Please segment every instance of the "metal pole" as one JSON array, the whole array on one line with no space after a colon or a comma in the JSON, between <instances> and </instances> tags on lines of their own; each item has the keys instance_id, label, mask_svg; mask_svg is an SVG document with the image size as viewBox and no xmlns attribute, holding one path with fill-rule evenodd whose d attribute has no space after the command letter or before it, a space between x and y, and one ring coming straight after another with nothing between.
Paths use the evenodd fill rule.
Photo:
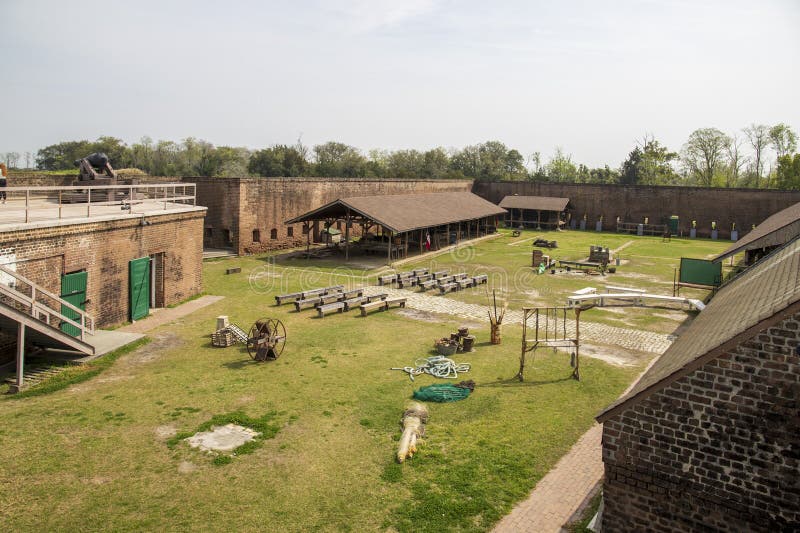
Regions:
<instances>
[{"instance_id":1,"label":"metal pole","mask_svg":"<svg viewBox=\"0 0 800 533\"><path fill-rule=\"evenodd\" d=\"M19 322L18 327L17 345L16 366L17 371L16 376L16 387L18 393L21 390L24 384L24 354L25 332L25 325Z\"/></svg>"}]
</instances>

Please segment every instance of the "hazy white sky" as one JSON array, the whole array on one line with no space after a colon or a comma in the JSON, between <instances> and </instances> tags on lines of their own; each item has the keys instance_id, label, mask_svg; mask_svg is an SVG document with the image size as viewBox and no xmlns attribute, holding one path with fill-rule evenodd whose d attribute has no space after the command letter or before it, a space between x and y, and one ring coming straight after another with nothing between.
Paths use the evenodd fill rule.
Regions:
<instances>
[{"instance_id":1,"label":"hazy white sky","mask_svg":"<svg viewBox=\"0 0 800 533\"><path fill-rule=\"evenodd\" d=\"M457 1L453 0L245 1L66 1L0 0L0 151L33 151L52 143L111 135L132 143L144 136L177 141L191 135L217 144L260 148L277 143L294 143L300 135L307 146L334 140L366 149L459 147L497 139L527 155L538 150L547 158L559 145L579 163L617 166L646 132L677 151L694 129L713 126L731 134L750 124L785 122L800 131L800 0L715 0Z\"/></svg>"}]
</instances>

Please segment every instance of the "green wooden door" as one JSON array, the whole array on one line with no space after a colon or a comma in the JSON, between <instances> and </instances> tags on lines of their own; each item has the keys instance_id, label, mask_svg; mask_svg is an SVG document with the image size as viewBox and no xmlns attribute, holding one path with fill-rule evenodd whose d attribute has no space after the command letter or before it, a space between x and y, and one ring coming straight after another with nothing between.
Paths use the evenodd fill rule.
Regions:
<instances>
[{"instance_id":1,"label":"green wooden door","mask_svg":"<svg viewBox=\"0 0 800 533\"><path fill-rule=\"evenodd\" d=\"M149 314L150 286L150 257L144 257L130 261L129 265L130 279L130 316L131 320L136 320L145 317Z\"/></svg>"},{"instance_id":2,"label":"green wooden door","mask_svg":"<svg viewBox=\"0 0 800 533\"><path fill-rule=\"evenodd\" d=\"M87 279L89 274L85 272L77 272L63 275L61 279L61 298L66 301L82 310L85 310ZM67 322L62 321L60 328L63 332L76 337L80 335L80 330L75 326ZM80 316L78 312L62 304L61 309L61 314L80 323Z\"/></svg>"}]
</instances>

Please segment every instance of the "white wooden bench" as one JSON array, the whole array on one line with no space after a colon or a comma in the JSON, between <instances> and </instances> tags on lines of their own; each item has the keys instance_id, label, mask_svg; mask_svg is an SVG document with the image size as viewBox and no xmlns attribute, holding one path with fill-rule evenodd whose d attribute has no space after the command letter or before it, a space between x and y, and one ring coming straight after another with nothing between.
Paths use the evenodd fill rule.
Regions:
<instances>
[{"instance_id":1,"label":"white wooden bench","mask_svg":"<svg viewBox=\"0 0 800 533\"><path fill-rule=\"evenodd\" d=\"M444 270L442 271L438 271L433 273L432 275L434 279L440 279L448 276L449 272L448 270Z\"/></svg>"},{"instance_id":2,"label":"white wooden bench","mask_svg":"<svg viewBox=\"0 0 800 533\"><path fill-rule=\"evenodd\" d=\"M428 269L426 268L420 268L412 270L412 273L416 276L418 276L428 274Z\"/></svg>"},{"instance_id":3,"label":"white wooden bench","mask_svg":"<svg viewBox=\"0 0 800 533\"><path fill-rule=\"evenodd\" d=\"M467 287L472 287L474 284L474 280L470 278L466 278L464 279L460 279L456 281L457 285L462 289L469 288Z\"/></svg>"},{"instance_id":4,"label":"white wooden bench","mask_svg":"<svg viewBox=\"0 0 800 533\"><path fill-rule=\"evenodd\" d=\"M480 284L486 284L488 281L488 275L484 274L482 274L476 276L472 278L474 282L475 285Z\"/></svg>"},{"instance_id":5,"label":"white wooden bench","mask_svg":"<svg viewBox=\"0 0 800 533\"><path fill-rule=\"evenodd\" d=\"M462 273L458 273L453 275L453 278L457 280L460 279L466 278L467 276L467 274L463 272Z\"/></svg>"},{"instance_id":6,"label":"white wooden bench","mask_svg":"<svg viewBox=\"0 0 800 533\"><path fill-rule=\"evenodd\" d=\"M317 306L316 310L317 308L319 318L323 318L326 313L335 311L339 313L343 312L345 306L344 302L338 301L331 303Z\"/></svg>"}]
</instances>

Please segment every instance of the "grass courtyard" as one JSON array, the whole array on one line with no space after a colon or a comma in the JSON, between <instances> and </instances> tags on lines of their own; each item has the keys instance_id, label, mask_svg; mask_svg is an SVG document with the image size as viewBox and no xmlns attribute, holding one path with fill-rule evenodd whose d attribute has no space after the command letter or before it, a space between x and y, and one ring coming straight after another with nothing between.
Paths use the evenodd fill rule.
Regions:
<instances>
[{"instance_id":1,"label":"grass courtyard","mask_svg":"<svg viewBox=\"0 0 800 533\"><path fill-rule=\"evenodd\" d=\"M415 388L438 381L422 375L413 384L404 373L390 370L431 354L433 340L454 331L465 321L447 314L417 316L392 310L362 318L354 312L317 319L311 309L296 313L291 305L275 306L273 295L336 282L354 286L373 283L378 272L356 262L344 269L335 262L296 260L274 262L268 255L207 262L204 266L205 291L226 299L151 333L151 342L121 356L99 375L46 395L0 398L0 513L7 528L34 531L77 530L486 531L524 497L592 423L594 415L628 386L646 362L620 367L587 356L581 360L582 381L570 380L569 358L564 354L543 353L528 367L524 384L512 379L518 368L520 326L504 325L502 346L488 345L488 321L468 324L478 340L475 352L452 357L473 367L463 378L476 380L476 390L468 399L450 404L429 404L430 418L420 452L401 466L394 461L403 408ZM514 272L505 284L499 273L495 283L516 310L523 305L563 305L565 294L585 286L598 286L594 276L529 276L530 242L519 242L538 234L525 231L516 239L507 234L433 259L437 267L468 271L499 269ZM547 237L559 241L556 258L584 258L591 243L618 249L625 263L606 282L671 294L672 267L681 255L703 257L721 252L728 243L676 240L664 245L658 239L566 232ZM276 432L258 448L223 462L174 440L175 435L194 431L215 416L235 413L266 421ZM252 363L243 347L213 348L209 336L220 314L246 329L259 317L281 318L289 335L284 354L276 362ZM631 328L669 329L680 320L674 314L665 328L656 310L631 309L617 315L593 309L583 318ZM486 304L483 288L440 297ZM224 275L226 268L241 267L241 274ZM404 269L432 262L422 259Z\"/></svg>"}]
</instances>

